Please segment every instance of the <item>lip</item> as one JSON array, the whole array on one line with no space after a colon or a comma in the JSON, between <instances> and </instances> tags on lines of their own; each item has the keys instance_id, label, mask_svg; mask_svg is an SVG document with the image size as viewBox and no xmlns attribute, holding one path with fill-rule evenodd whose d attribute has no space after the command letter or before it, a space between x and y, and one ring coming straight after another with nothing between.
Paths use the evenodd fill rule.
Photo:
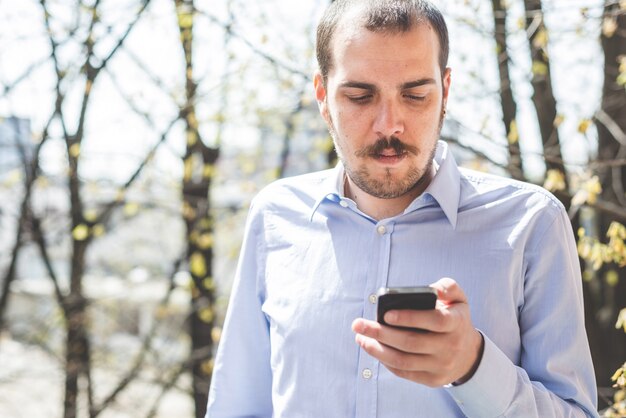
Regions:
<instances>
[{"instance_id":1,"label":"lip","mask_svg":"<svg viewBox=\"0 0 626 418\"><path fill-rule=\"evenodd\" d=\"M406 158L406 153L398 154L388 154L390 155L382 154L377 154L371 155L371 158L380 163L387 165L396 165Z\"/></svg>"}]
</instances>

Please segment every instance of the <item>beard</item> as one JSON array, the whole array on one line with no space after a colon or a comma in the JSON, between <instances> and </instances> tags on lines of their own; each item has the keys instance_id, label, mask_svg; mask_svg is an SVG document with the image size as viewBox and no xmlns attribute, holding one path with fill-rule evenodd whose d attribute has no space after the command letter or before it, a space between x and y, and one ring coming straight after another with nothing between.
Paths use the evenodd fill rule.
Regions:
<instances>
[{"instance_id":1,"label":"beard","mask_svg":"<svg viewBox=\"0 0 626 418\"><path fill-rule=\"evenodd\" d=\"M367 163L353 164L344 154L340 146L339 137L329 114L329 130L334 142L337 154L342 163L347 174L357 187L366 193L377 198L386 199L392 199L400 197L410 192L424 183L429 177L436 151L437 141L431 149L425 151L429 154L425 167L419 167L412 163L407 172L399 179L390 168L385 169L384 176L377 178L373 176L371 170ZM357 160L365 158L374 158L387 149L392 149L397 156L406 155L419 156L422 151L413 146L403 142L395 136L380 138L373 144L363 147L353 152ZM439 138L445 115L445 110L442 104L437 134Z\"/></svg>"}]
</instances>

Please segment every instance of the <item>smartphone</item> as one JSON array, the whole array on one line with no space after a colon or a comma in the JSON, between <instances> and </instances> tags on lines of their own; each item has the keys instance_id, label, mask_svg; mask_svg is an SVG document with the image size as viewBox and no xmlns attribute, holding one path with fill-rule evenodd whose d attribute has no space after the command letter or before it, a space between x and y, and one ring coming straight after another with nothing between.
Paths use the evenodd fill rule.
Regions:
<instances>
[{"instance_id":1,"label":"smartphone","mask_svg":"<svg viewBox=\"0 0 626 418\"><path fill-rule=\"evenodd\" d=\"M378 292L377 321L384 325L388 325L384 320L385 313L390 310L400 310L404 309L415 310L427 310L435 308L437 297L437 291L429 286L422 286L418 287L401 287L381 288ZM405 328L415 330L414 328L400 327L396 328Z\"/></svg>"}]
</instances>

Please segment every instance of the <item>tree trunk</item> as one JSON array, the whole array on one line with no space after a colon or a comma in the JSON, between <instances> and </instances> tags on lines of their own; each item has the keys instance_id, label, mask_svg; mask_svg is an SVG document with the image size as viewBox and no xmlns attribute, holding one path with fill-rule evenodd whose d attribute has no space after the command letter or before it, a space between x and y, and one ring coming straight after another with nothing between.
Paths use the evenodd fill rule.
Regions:
<instances>
[{"instance_id":1,"label":"tree trunk","mask_svg":"<svg viewBox=\"0 0 626 418\"><path fill-rule=\"evenodd\" d=\"M538 120L543 147L544 159L547 170L556 170L562 174L567 184L566 172L562 156L559 136L555 123L557 113L556 100L553 94L551 78L549 57L547 52L548 34L543 18L542 5L541 0L524 0L526 15L526 28L529 41L532 65L532 84L534 91L532 97ZM556 196L563 200L562 196Z\"/></svg>"},{"instance_id":2,"label":"tree trunk","mask_svg":"<svg viewBox=\"0 0 626 418\"><path fill-rule=\"evenodd\" d=\"M501 0L492 0L492 4L494 20L494 30L495 38L498 54L498 65L500 85L499 91L504 124L508 141L508 151L509 155L507 168L510 175L514 178L520 180L525 180L523 169L519 141L519 136L516 119L517 107L512 91L509 70L509 58L507 46L506 17L507 9Z\"/></svg>"},{"instance_id":3,"label":"tree trunk","mask_svg":"<svg viewBox=\"0 0 626 418\"><path fill-rule=\"evenodd\" d=\"M598 159L601 167L598 172L602 187L602 199L616 204L622 207L626 206L626 200L623 186L626 182L626 170L624 165L602 165L602 163L626 158L626 85L618 81L618 77L626 77L626 71L623 67L620 76L620 60L624 60L621 65L626 67L626 15L617 2L607 0L605 4L603 30L601 36L601 43L604 54L604 79L601 109L596 115L595 119L598 132ZM596 364L596 374L599 386L610 386L610 376L626 359L626 334L621 330L615 329L614 324L620 309L626 307L626 270L610 264L600 271L599 292L594 298L599 304L594 311L605 310L608 320L601 322L596 320L594 326L601 328L597 333L601 337L592 347ZM598 213L600 231L603 235L612 222L620 220L605 213ZM619 276L618 284L613 287L604 280L606 273L611 270L616 271Z\"/></svg>"},{"instance_id":4,"label":"tree trunk","mask_svg":"<svg viewBox=\"0 0 626 418\"><path fill-rule=\"evenodd\" d=\"M193 19L195 12L193 0L175 0L177 14L186 67L186 106L181 111L181 118L185 120L187 144L184 160L183 192L183 217L185 222L187 235L187 255L190 273L193 281L189 331L191 339L191 352L192 386L196 418L204 418L206 411L208 392L211 380L213 343L212 334L215 323L215 288L213 278L213 248L214 226L210 197L211 186L217 160L219 156L219 149L205 146L199 133L195 107L197 85L193 77Z\"/></svg>"}]
</instances>

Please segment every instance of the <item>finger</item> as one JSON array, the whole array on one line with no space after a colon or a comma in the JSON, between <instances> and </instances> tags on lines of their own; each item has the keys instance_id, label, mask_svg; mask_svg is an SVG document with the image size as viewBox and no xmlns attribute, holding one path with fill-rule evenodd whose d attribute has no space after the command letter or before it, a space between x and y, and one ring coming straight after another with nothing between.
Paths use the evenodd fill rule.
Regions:
<instances>
[{"instance_id":1,"label":"finger","mask_svg":"<svg viewBox=\"0 0 626 418\"><path fill-rule=\"evenodd\" d=\"M413 330L400 329L382 325L377 322L362 319L358 319L353 322L353 331L366 337L374 339L385 345L396 349L403 352L415 354L433 354L445 348L443 339L436 334L424 332L417 332Z\"/></svg>"},{"instance_id":2,"label":"finger","mask_svg":"<svg viewBox=\"0 0 626 418\"><path fill-rule=\"evenodd\" d=\"M371 356L378 360L387 367L406 372L423 371L430 367L434 367L434 363L431 355L407 353L390 346L388 346L375 339L367 337L361 334L356 334L355 339L359 346Z\"/></svg>"},{"instance_id":3,"label":"finger","mask_svg":"<svg viewBox=\"0 0 626 418\"><path fill-rule=\"evenodd\" d=\"M425 311L407 310L393 310L386 313L385 320L388 325L412 328L429 332L440 333L450 332L454 329L456 320L456 314L446 306L437 309ZM419 331L416 333L419 335Z\"/></svg>"},{"instance_id":4,"label":"finger","mask_svg":"<svg viewBox=\"0 0 626 418\"><path fill-rule=\"evenodd\" d=\"M430 285L430 287L435 288L438 293L438 299L446 304L461 303L467 303L467 298L465 294L462 289L455 280L445 277Z\"/></svg>"}]
</instances>

